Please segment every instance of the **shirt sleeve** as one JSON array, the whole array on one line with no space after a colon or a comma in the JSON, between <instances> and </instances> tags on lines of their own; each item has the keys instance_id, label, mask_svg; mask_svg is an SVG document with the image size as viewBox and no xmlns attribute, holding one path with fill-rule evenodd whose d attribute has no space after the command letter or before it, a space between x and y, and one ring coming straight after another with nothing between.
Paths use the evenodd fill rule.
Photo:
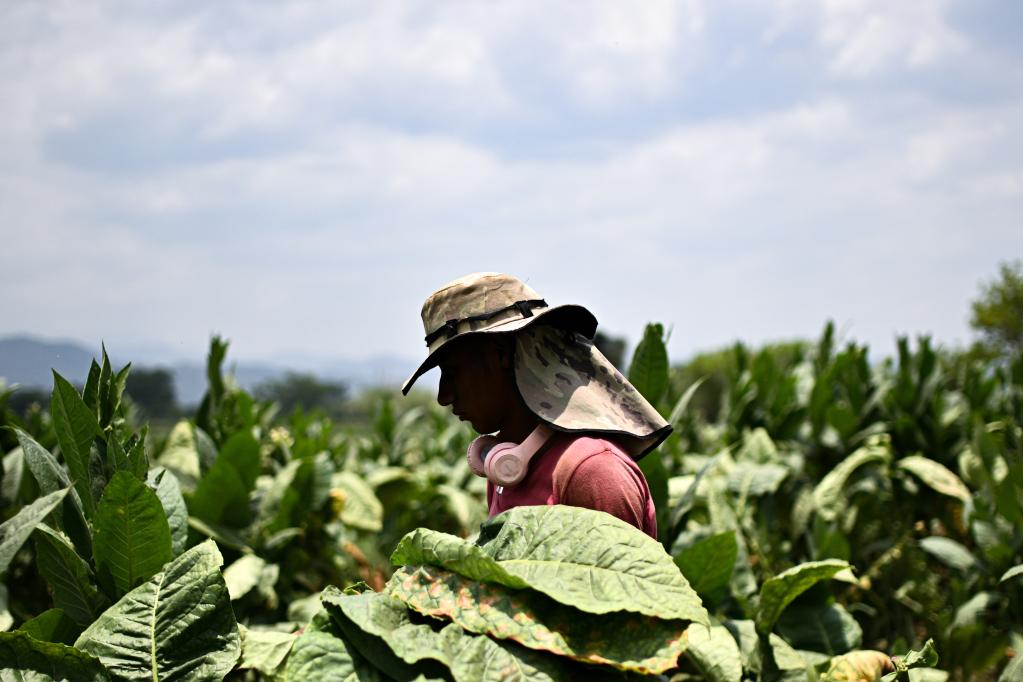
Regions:
<instances>
[{"instance_id":1,"label":"shirt sleeve","mask_svg":"<svg viewBox=\"0 0 1023 682\"><path fill-rule=\"evenodd\" d=\"M643 528L646 511L646 499L644 487L636 479L635 473L610 450L604 450L570 454L560 460L554 476L556 489L560 503L603 511L639 528Z\"/></svg>"}]
</instances>

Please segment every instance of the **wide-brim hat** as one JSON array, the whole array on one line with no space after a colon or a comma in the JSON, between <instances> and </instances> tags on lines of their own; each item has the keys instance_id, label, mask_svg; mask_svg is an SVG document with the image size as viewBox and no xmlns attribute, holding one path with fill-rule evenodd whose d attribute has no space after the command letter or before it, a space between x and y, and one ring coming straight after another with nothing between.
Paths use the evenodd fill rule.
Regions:
<instances>
[{"instance_id":1,"label":"wide-brim hat","mask_svg":"<svg viewBox=\"0 0 1023 682\"><path fill-rule=\"evenodd\" d=\"M657 411L593 344L598 321L585 307L572 304L550 307L532 288L513 276L499 273L473 273L447 284L429 296L421 309L429 355L402 386L405 395L421 375L438 364L440 350L457 338L473 334L516 332L515 375L517 387L527 407L539 418L557 430L601 434L614 438L637 460L660 444L673 429Z\"/></svg>"},{"instance_id":2,"label":"wide-brim hat","mask_svg":"<svg viewBox=\"0 0 1023 682\"><path fill-rule=\"evenodd\" d=\"M423 305L421 314L424 327L428 356L402 386L402 393L406 395L420 375L438 365L440 350L457 338L472 334L513 332L542 320L573 329L591 339L596 332L597 319L583 306L571 304L550 307L532 288L513 276L501 273L485 272L466 275L445 285L429 296Z\"/></svg>"}]
</instances>

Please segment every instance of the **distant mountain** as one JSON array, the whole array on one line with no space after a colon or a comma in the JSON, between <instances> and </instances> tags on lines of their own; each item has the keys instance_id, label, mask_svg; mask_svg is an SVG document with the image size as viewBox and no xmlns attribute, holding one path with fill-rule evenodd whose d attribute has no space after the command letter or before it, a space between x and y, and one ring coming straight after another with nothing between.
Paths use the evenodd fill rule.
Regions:
<instances>
[{"instance_id":1,"label":"distant mountain","mask_svg":"<svg viewBox=\"0 0 1023 682\"><path fill-rule=\"evenodd\" d=\"M241 387L250 389L263 382L281 377L290 371L311 373L325 380L342 381L355 390L373 386L398 386L416 366L416 360L394 356L375 356L359 360L305 356L291 352L279 362L232 362L229 354L225 369L233 374ZM91 349L76 341L48 340L26 335L0 337L0 375L7 383L50 390L53 383L51 367L71 382L81 385L86 381L91 360L100 356L100 348ZM183 362L174 357L162 362L154 353L141 363L134 358L124 358L114 355L111 360L117 368L132 360L135 367L161 367L172 371L178 404L189 405L199 403L206 388L205 359L194 362Z\"/></svg>"},{"instance_id":2,"label":"distant mountain","mask_svg":"<svg viewBox=\"0 0 1023 682\"><path fill-rule=\"evenodd\" d=\"M72 382L83 383L87 377L91 360L101 354L99 347L92 349L73 341L59 341L45 340L25 335L0 338L0 377L4 377L8 384L16 383L29 387L52 387L53 379L51 368Z\"/></svg>"}]
</instances>

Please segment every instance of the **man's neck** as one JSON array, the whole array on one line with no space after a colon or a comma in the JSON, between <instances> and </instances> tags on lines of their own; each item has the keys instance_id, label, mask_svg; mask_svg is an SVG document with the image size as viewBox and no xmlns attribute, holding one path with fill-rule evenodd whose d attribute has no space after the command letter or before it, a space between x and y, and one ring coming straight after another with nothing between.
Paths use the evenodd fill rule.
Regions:
<instances>
[{"instance_id":1,"label":"man's neck","mask_svg":"<svg viewBox=\"0 0 1023 682\"><path fill-rule=\"evenodd\" d=\"M508 420L498 433L497 436L500 441L507 442L522 443L533 431L538 426L539 422L536 416L523 406L518 406L521 408L508 415Z\"/></svg>"}]
</instances>

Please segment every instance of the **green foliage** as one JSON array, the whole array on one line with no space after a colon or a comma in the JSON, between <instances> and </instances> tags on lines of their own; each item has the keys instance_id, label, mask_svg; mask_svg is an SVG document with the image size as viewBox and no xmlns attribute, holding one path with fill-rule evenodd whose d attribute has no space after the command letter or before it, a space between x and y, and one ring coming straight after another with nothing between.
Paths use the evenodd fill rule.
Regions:
<instances>
[{"instance_id":1,"label":"green foliage","mask_svg":"<svg viewBox=\"0 0 1023 682\"><path fill-rule=\"evenodd\" d=\"M93 410L87 405L72 385L54 371L54 386L51 405L57 439L78 493L83 502L87 514L91 517L95 509L95 502L93 495L90 449L95 439L101 436L100 427Z\"/></svg>"},{"instance_id":2,"label":"green foliage","mask_svg":"<svg viewBox=\"0 0 1023 682\"><path fill-rule=\"evenodd\" d=\"M61 608L52 608L24 623L18 630L28 634L35 639L41 642L51 642L72 645L80 631L75 622L66 615Z\"/></svg>"},{"instance_id":3,"label":"green foliage","mask_svg":"<svg viewBox=\"0 0 1023 682\"><path fill-rule=\"evenodd\" d=\"M136 588L106 611L82 633L75 644L76 648L96 656L111 673L120 679L155 680L220 679L233 668L240 654L240 639L226 586L219 570L223 559L213 542L206 542L195 547L168 564L164 570Z\"/></svg>"},{"instance_id":4,"label":"green foliage","mask_svg":"<svg viewBox=\"0 0 1023 682\"><path fill-rule=\"evenodd\" d=\"M1000 267L998 278L982 286L979 298L972 303L971 326L981 335L982 343L995 352L1007 354L1018 354L1023 351L1023 263L1017 261L1010 263L1003 263Z\"/></svg>"},{"instance_id":5,"label":"green foliage","mask_svg":"<svg viewBox=\"0 0 1023 682\"><path fill-rule=\"evenodd\" d=\"M669 366L667 352L665 344L663 324L648 324L644 332L644 336L635 350L629 369L628 377L630 382L648 401L655 405L659 403L668 385L668 370Z\"/></svg>"},{"instance_id":6,"label":"green foliage","mask_svg":"<svg viewBox=\"0 0 1023 682\"><path fill-rule=\"evenodd\" d=\"M107 593L119 597L155 575L172 556L172 545L170 529L164 509L156 493L129 472L119 471L108 484L97 508L94 520L93 544L97 578Z\"/></svg>"},{"instance_id":7,"label":"green foliage","mask_svg":"<svg viewBox=\"0 0 1023 682\"><path fill-rule=\"evenodd\" d=\"M62 501L70 489L62 489L39 498L23 508L14 516L0 525L0 577L6 572L11 562L22 545L42 522Z\"/></svg>"},{"instance_id":8,"label":"green foliage","mask_svg":"<svg viewBox=\"0 0 1023 682\"><path fill-rule=\"evenodd\" d=\"M105 682L110 679L106 671L96 659L76 648L57 643L46 642L35 639L28 632L18 631L16 632L0 632L0 678L7 680L65 680L69 682Z\"/></svg>"},{"instance_id":9,"label":"green foliage","mask_svg":"<svg viewBox=\"0 0 1023 682\"><path fill-rule=\"evenodd\" d=\"M1023 529L1023 358L989 361L981 354L949 353L925 339L900 341L896 357L877 362L863 346L838 341L830 324L816 343L728 349L706 364L668 370L663 327L650 325L633 361L635 381L676 428L676 434L642 462L657 501L660 542L598 512L557 507L521 508L486 523L482 480L471 475L462 455L473 433L425 399L403 403L376 392L360 399L360 427L339 424L318 410L285 413L242 390L225 371L227 343L214 338L208 362L208 392L194 419L181 421L165 436L151 437L122 393L131 382L127 367L115 372L104 352L81 392L56 376L51 411L13 417L0 468L0 631L21 626L22 632L0 634L0 664L95 678L153 679L154 660L159 679L258 675L267 679L493 678L517 674L528 679L626 679L654 671L677 679L876 680L894 666L888 656L934 640L942 669L905 670L915 681L944 675L1010 679L1009 649L1023 650Z\"/></svg>"},{"instance_id":10,"label":"green foliage","mask_svg":"<svg viewBox=\"0 0 1023 682\"><path fill-rule=\"evenodd\" d=\"M76 551L62 535L42 524L35 532L36 555L40 571L51 588L55 606L61 608L66 615L82 627L91 623L107 603L95 585L92 568Z\"/></svg>"},{"instance_id":11,"label":"green foliage","mask_svg":"<svg viewBox=\"0 0 1023 682\"><path fill-rule=\"evenodd\" d=\"M759 604L756 619L757 631L763 634L771 632L778 618L789 603L820 580L831 578L839 572L849 568L847 562L835 560L827 560L800 564L766 581L761 588Z\"/></svg>"},{"instance_id":12,"label":"green foliage","mask_svg":"<svg viewBox=\"0 0 1023 682\"><path fill-rule=\"evenodd\" d=\"M658 405L668 386L669 380L669 365L663 326L659 324L647 324L643 338L637 346L629 367L629 381L651 404ZM667 497L667 472L660 457L647 457L640 461L640 467L648 483L657 513L658 528L665 528L668 520Z\"/></svg>"}]
</instances>

